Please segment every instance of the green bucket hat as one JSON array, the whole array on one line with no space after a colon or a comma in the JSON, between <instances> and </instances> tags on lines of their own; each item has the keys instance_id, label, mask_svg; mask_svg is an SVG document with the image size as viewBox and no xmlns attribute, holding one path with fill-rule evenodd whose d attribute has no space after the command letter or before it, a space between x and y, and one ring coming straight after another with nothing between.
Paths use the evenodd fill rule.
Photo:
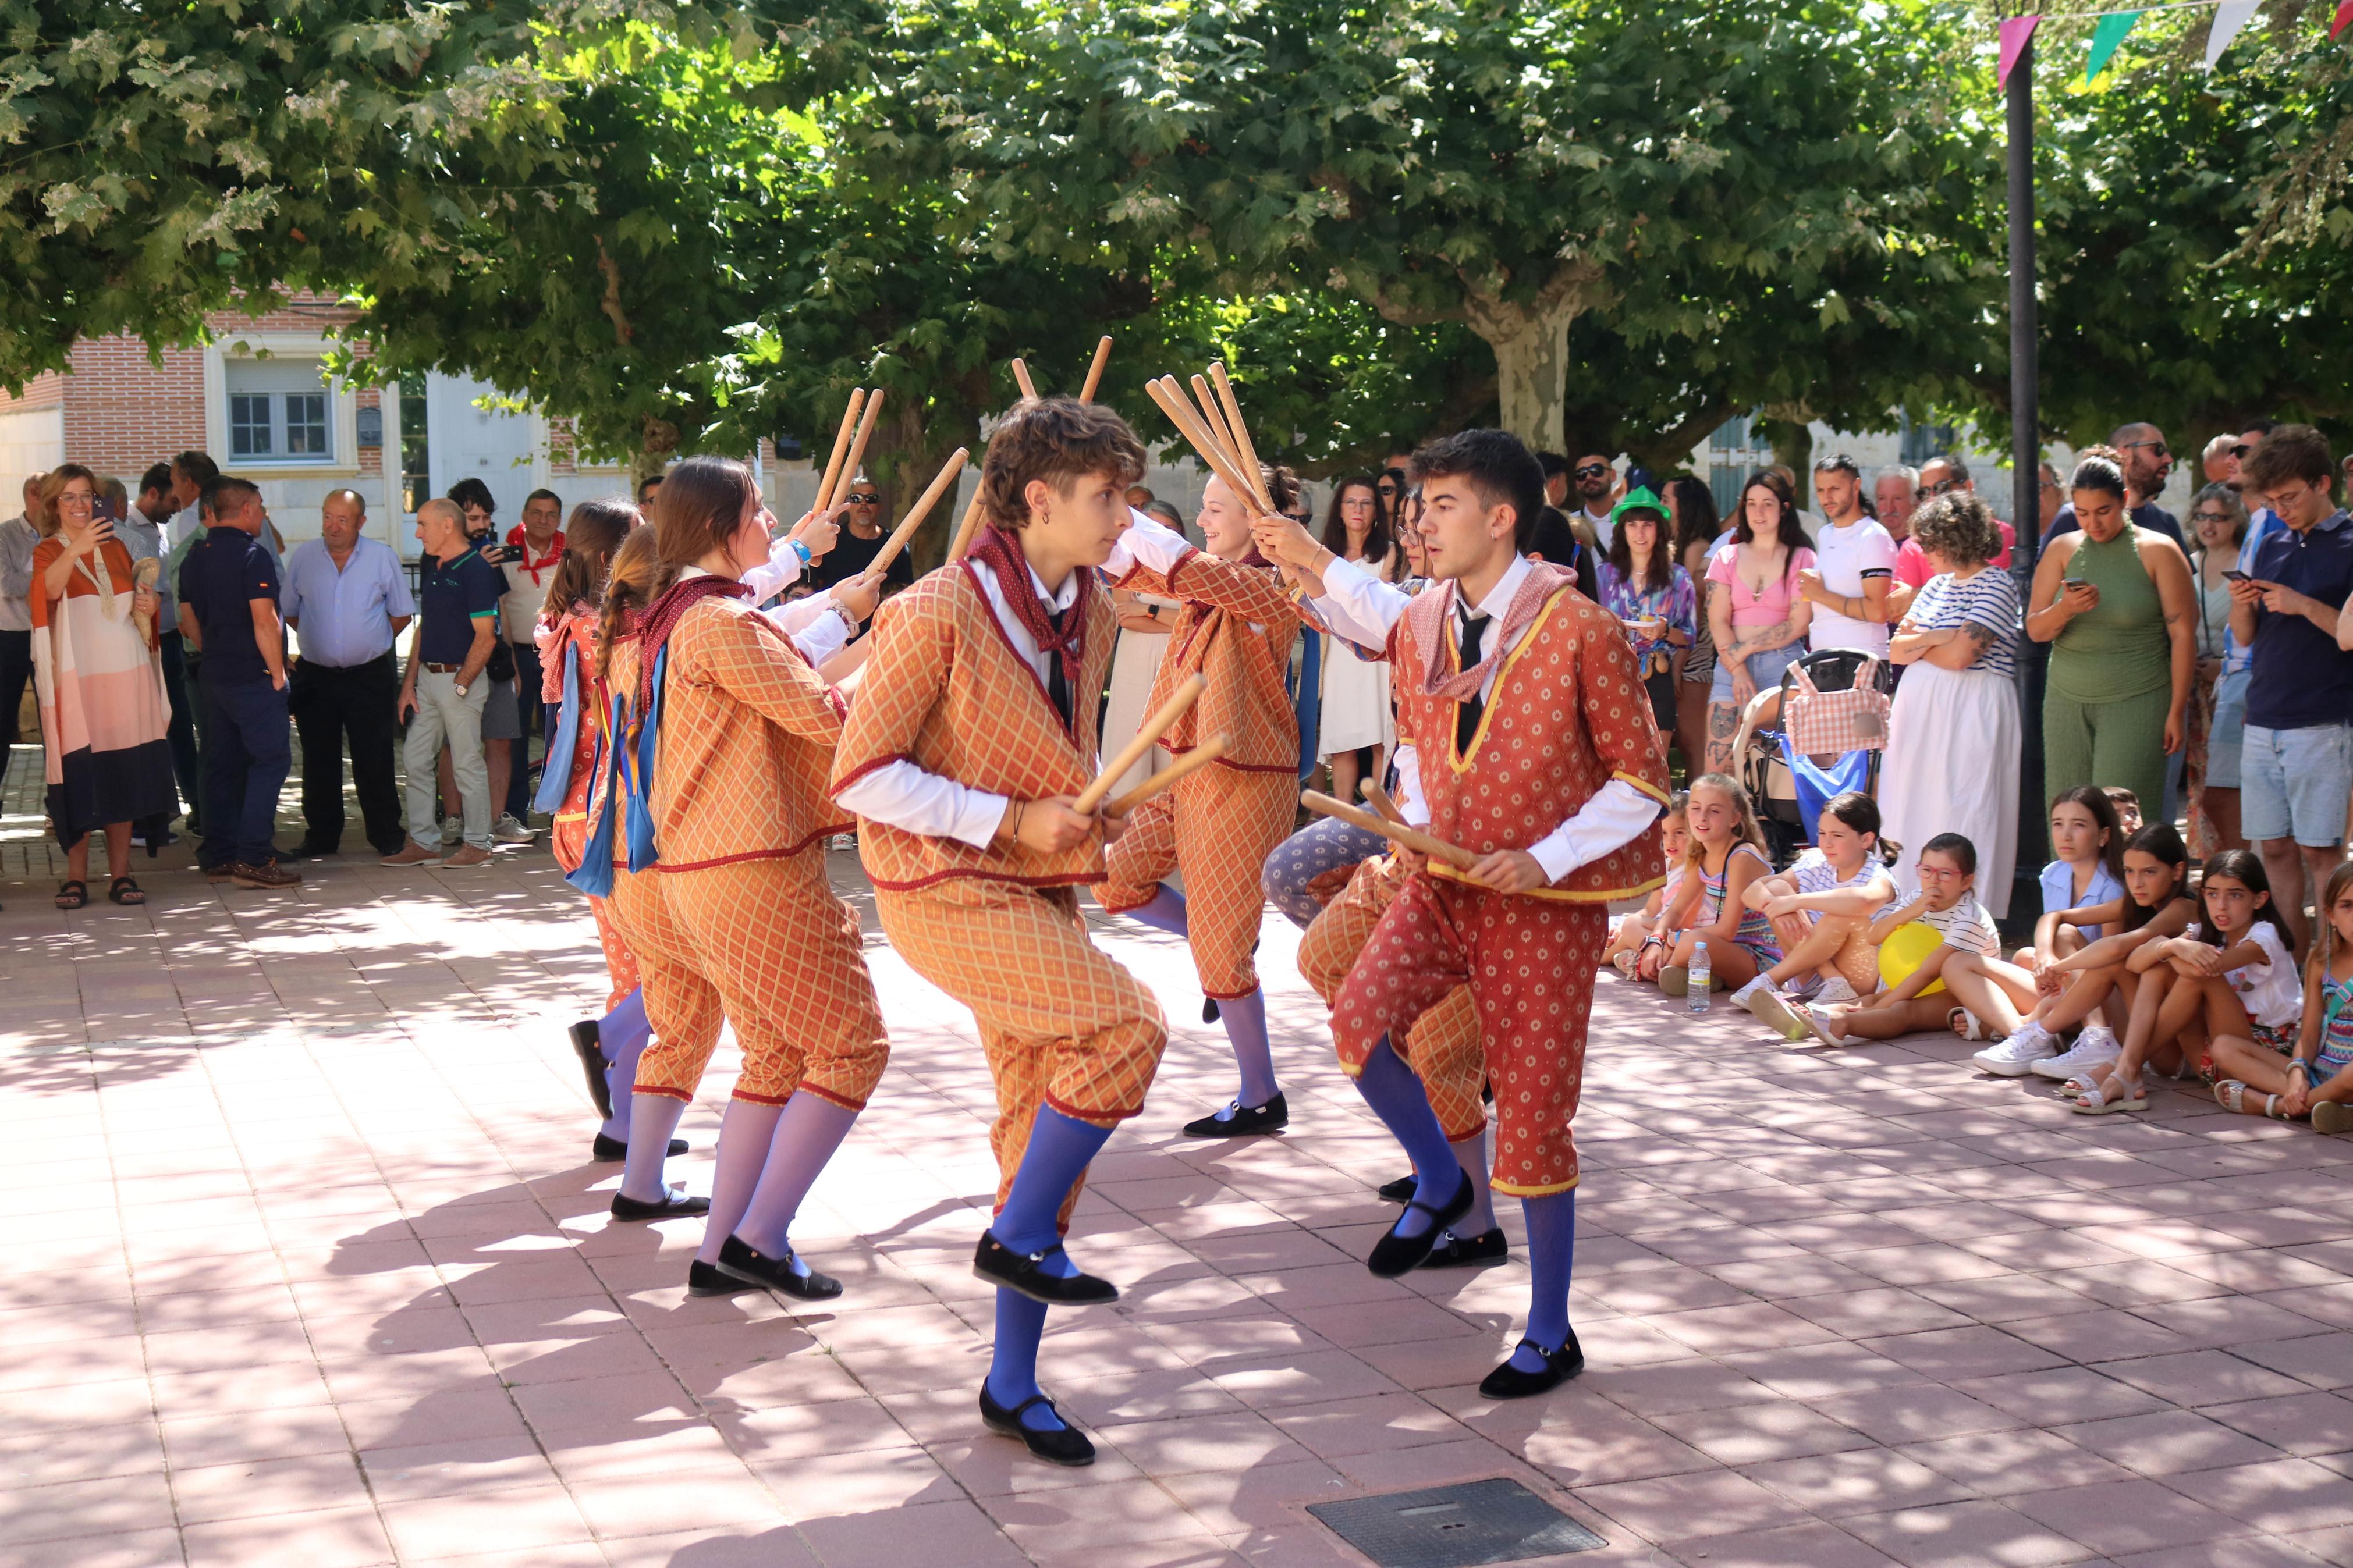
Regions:
<instances>
[{"instance_id":1,"label":"green bucket hat","mask_svg":"<svg viewBox=\"0 0 2353 1568\"><path fill-rule=\"evenodd\" d=\"M1666 521L1669 514L1665 503L1652 489L1646 486L1630 490L1612 510L1610 515L1612 526L1616 527L1629 511L1643 510L1654 513L1661 523Z\"/></svg>"}]
</instances>

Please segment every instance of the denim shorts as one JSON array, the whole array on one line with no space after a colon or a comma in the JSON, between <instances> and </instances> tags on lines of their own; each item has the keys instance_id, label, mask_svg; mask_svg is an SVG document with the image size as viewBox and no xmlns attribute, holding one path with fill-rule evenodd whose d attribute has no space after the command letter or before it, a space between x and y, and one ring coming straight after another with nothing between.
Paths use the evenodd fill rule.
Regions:
<instances>
[{"instance_id":1,"label":"denim shorts","mask_svg":"<svg viewBox=\"0 0 2353 1568\"><path fill-rule=\"evenodd\" d=\"M2344 839L2349 799L2353 799L2353 726L2337 724L2276 731L2248 724L2244 731L2242 774L2242 830L2250 841L2293 839L2301 846L2316 848L2333 847Z\"/></svg>"},{"instance_id":2,"label":"denim shorts","mask_svg":"<svg viewBox=\"0 0 2353 1568\"><path fill-rule=\"evenodd\" d=\"M1806 653L1802 643L1752 655L1745 661L1758 691L1778 688L1784 670ZM1719 656L1710 692L1710 702L1727 704L1735 702L1731 665Z\"/></svg>"},{"instance_id":3,"label":"denim shorts","mask_svg":"<svg viewBox=\"0 0 2353 1568\"><path fill-rule=\"evenodd\" d=\"M2236 788L2242 786L2242 754L2247 707L2248 668L2223 672L2217 683L2212 716L2209 728L2204 781L2208 787Z\"/></svg>"}]
</instances>

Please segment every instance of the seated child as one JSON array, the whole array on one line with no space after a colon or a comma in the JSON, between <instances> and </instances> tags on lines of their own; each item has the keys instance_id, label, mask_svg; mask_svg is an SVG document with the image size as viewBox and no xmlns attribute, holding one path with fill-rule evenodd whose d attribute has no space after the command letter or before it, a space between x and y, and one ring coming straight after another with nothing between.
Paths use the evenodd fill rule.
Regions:
<instances>
[{"instance_id":1,"label":"seated child","mask_svg":"<svg viewBox=\"0 0 2353 1568\"><path fill-rule=\"evenodd\" d=\"M1873 945L1883 945L1902 928L1916 921L1936 934L1939 942L1917 965L1901 975L1883 974L1890 984L1857 1004L1831 1006L1817 1011L1799 1002L1790 1009L1817 1037L1837 1045L1851 1038L1886 1039L1943 1026L1955 1009L1948 997L1923 995L1941 977L1947 963L1957 955L1998 953L2000 949L1999 931L1973 891L1978 856L1972 843L1963 836L1948 833L1934 837L1920 851L1915 866L1923 891L1907 904L1884 910L1870 925L1868 935Z\"/></svg>"},{"instance_id":2,"label":"seated child","mask_svg":"<svg viewBox=\"0 0 2353 1568\"><path fill-rule=\"evenodd\" d=\"M1634 972L1634 957L1647 940L1659 931L1664 911L1674 905L1683 878L1689 835L1685 812L1688 795L1680 792L1672 797L1662 818L1662 845L1668 880L1651 894L1639 911L1611 918L1602 959L1630 977Z\"/></svg>"},{"instance_id":3,"label":"seated child","mask_svg":"<svg viewBox=\"0 0 2353 1568\"><path fill-rule=\"evenodd\" d=\"M2353 862L2334 869L2321 898L2315 952L2306 973L2300 1025L2293 1049L2284 1060L2276 1049L2238 1034L2217 1034L2211 1046L2218 1101L2234 1111L2287 1119L2308 1116L2315 1130L2330 1134L2353 1130Z\"/></svg>"},{"instance_id":4,"label":"seated child","mask_svg":"<svg viewBox=\"0 0 2353 1568\"><path fill-rule=\"evenodd\" d=\"M1704 942L1710 959L1711 988L1740 986L1783 956L1767 919L1743 902L1747 886L1771 872L1762 835L1745 789L1727 775L1710 773L1694 781L1686 795L1685 816L1688 833L1684 874L1677 899L1663 912L1664 933L1646 940L1637 964L1637 976L1655 974L1665 994L1684 995L1691 955Z\"/></svg>"},{"instance_id":5,"label":"seated child","mask_svg":"<svg viewBox=\"0 0 2353 1568\"><path fill-rule=\"evenodd\" d=\"M1735 993L1732 999L1793 1041L1806 1037L1810 1028L1789 1010L1784 994L1821 1006L1855 1001L1878 986L1878 946L1869 939L1871 921L1896 895L1888 869L1896 848L1880 840L1880 809L1868 795L1849 792L1833 796L1822 808L1818 827L1819 846L1803 853L1786 872L1758 879L1746 888L1746 902L1768 918L1787 956Z\"/></svg>"}]
</instances>

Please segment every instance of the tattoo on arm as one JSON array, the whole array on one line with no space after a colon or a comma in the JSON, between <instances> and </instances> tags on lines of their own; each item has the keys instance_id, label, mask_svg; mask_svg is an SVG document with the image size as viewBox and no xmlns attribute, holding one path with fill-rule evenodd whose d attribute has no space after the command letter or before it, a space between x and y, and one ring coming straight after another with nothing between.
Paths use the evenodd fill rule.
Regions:
<instances>
[{"instance_id":1,"label":"tattoo on arm","mask_svg":"<svg viewBox=\"0 0 2353 1568\"><path fill-rule=\"evenodd\" d=\"M1986 653L1996 642L1998 635L1994 629L1978 623L1966 622L1958 628L1960 639L1968 644L1972 652L1972 662L1983 658Z\"/></svg>"}]
</instances>

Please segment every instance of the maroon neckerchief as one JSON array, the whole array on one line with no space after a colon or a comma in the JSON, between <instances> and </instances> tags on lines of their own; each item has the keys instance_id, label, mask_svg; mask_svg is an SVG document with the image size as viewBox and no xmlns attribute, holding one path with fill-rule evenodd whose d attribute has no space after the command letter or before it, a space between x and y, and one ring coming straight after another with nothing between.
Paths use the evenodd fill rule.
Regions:
<instances>
[{"instance_id":1,"label":"maroon neckerchief","mask_svg":"<svg viewBox=\"0 0 2353 1568\"><path fill-rule=\"evenodd\" d=\"M1059 657L1069 691L1079 692L1084 623L1094 574L1091 569L1078 569L1078 587L1071 607L1063 613L1063 628L1055 631L1046 603L1039 596L1018 534L991 524L983 530L970 554L991 567L1006 601L1041 653Z\"/></svg>"},{"instance_id":2,"label":"maroon neckerchief","mask_svg":"<svg viewBox=\"0 0 2353 1568\"><path fill-rule=\"evenodd\" d=\"M739 581L711 574L677 582L656 598L636 620L634 631L639 645L640 668L636 709L640 716L650 711L653 677L658 658L679 621L692 605L708 597L747 598L750 589Z\"/></svg>"},{"instance_id":3,"label":"maroon neckerchief","mask_svg":"<svg viewBox=\"0 0 2353 1568\"><path fill-rule=\"evenodd\" d=\"M1422 691L1429 697L1459 702L1478 693L1486 677L1515 636L1535 619L1546 602L1561 586L1576 584L1575 572L1546 563L1532 560L1530 572L1496 626L1482 644L1481 661L1467 669L1450 671L1448 666L1451 629L1448 624L1461 594L1458 583L1446 581L1440 592L1420 594L1410 602L1406 613L1423 652Z\"/></svg>"}]
</instances>

